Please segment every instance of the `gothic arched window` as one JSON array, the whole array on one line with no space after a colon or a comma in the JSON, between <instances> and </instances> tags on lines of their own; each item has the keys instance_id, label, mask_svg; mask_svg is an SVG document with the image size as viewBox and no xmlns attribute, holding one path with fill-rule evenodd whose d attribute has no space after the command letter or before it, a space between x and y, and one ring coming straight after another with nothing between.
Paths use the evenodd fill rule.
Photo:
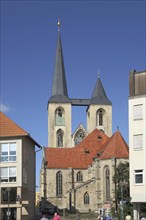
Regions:
<instances>
[{"instance_id":1,"label":"gothic arched window","mask_svg":"<svg viewBox=\"0 0 146 220\"><path fill-rule=\"evenodd\" d=\"M99 109L96 114L96 125L99 126L103 126L103 119L105 111L103 109Z\"/></svg>"},{"instance_id":2,"label":"gothic arched window","mask_svg":"<svg viewBox=\"0 0 146 220\"><path fill-rule=\"evenodd\" d=\"M57 132L57 147L63 147L63 132L60 128Z\"/></svg>"},{"instance_id":3,"label":"gothic arched window","mask_svg":"<svg viewBox=\"0 0 146 220\"><path fill-rule=\"evenodd\" d=\"M84 204L89 204L90 200L88 192L85 192L84 197Z\"/></svg>"},{"instance_id":4,"label":"gothic arched window","mask_svg":"<svg viewBox=\"0 0 146 220\"><path fill-rule=\"evenodd\" d=\"M56 125L64 125L65 124L64 113L64 109L62 107L58 107L55 112Z\"/></svg>"},{"instance_id":5,"label":"gothic arched window","mask_svg":"<svg viewBox=\"0 0 146 220\"><path fill-rule=\"evenodd\" d=\"M76 132L74 140L75 145L79 144L83 139L85 136L84 131L81 129L80 129Z\"/></svg>"},{"instance_id":6,"label":"gothic arched window","mask_svg":"<svg viewBox=\"0 0 146 220\"><path fill-rule=\"evenodd\" d=\"M80 170L77 174L76 179L77 177L77 182L82 182L83 180L83 176L81 171Z\"/></svg>"},{"instance_id":7,"label":"gothic arched window","mask_svg":"<svg viewBox=\"0 0 146 220\"><path fill-rule=\"evenodd\" d=\"M110 201L110 171L108 167L106 167L105 170L105 197L106 201Z\"/></svg>"},{"instance_id":8,"label":"gothic arched window","mask_svg":"<svg viewBox=\"0 0 146 220\"><path fill-rule=\"evenodd\" d=\"M62 196L62 190L63 186L62 181L62 175L61 171L58 171L56 174L56 196Z\"/></svg>"}]
</instances>

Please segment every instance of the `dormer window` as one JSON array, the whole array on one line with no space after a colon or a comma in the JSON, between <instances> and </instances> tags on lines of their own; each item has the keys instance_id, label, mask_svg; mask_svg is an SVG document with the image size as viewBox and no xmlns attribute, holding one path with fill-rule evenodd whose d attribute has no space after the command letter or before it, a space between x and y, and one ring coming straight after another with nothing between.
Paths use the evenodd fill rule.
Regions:
<instances>
[{"instance_id":1,"label":"dormer window","mask_svg":"<svg viewBox=\"0 0 146 220\"><path fill-rule=\"evenodd\" d=\"M101 136L97 136L98 140L102 140L102 137Z\"/></svg>"}]
</instances>

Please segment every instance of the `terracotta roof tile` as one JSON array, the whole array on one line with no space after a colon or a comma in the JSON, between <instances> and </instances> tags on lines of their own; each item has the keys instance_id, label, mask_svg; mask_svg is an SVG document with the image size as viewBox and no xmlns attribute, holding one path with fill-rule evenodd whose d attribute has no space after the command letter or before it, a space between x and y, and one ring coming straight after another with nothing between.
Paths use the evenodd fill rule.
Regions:
<instances>
[{"instance_id":1,"label":"terracotta roof tile","mask_svg":"<svg viewBox=\"0 0 146 220\"><path fill-rule=\"evenodd\" d=\"M4 114L5 113L0 112L0 137L4 137L17 136L25 136L29 134L25 131L25 130L20 127L9 118Z\"/></svg>"},{"instance_id":2,"label":"terracotta roof tile","mask_svg":"<svg viewBox=\"0 0 146 220\"><path fill-rule=\"evenodd\" d=\"M70 148L45 148L45 158L48 162L48 168L70 168L68 167L84 169L88 167L92 162L93 156L94 158L97 154L97 153L101 146L102 145L108 140L108 136L107 136L102 132L97 129L94 130L94 131L90 133L87 137L84 138L82 142L79 143L76 147Z\"/></svg>"},{"instance_id":3,"label":"terracotta roof tile","mask_svg":"<svg viewBox=\"0 0 146 220\"><path fill-rule=\"evenodd\" d=\"M116 131L106 143L101 147L99 151L100 155L100 159L104 159L117 158L127 158L128 160L129 154L129 148L127 144L123 138L120 132L118 131Z\"/></svg>"}]
</instances>

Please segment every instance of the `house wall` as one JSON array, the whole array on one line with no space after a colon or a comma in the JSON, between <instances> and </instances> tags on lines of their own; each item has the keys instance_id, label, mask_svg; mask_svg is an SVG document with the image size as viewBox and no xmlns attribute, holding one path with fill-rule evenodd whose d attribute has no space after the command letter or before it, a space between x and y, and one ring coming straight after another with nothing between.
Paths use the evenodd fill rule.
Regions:
<instances>
[{"instance_id":1,"label":"house wall","mask_svg":"<svg viewBox=\"0 0 146 220\"><path fill-rule=\"evenodd\" d=\"M3 182L2 181L0 189L9 187L18 189L17 190L17 195L19 195L20 199L19 201L14 201L10 203L9 207L12 208L16 208L17 217L15 218L23 220L27 219L32 220L34 219L34 214L35 208L34 210L35 198L35 151L34 144L29 138L25 137L21 138L1 138L0 140L0 144L3 143L15 142L17 143L16 156L16 161L12 162L0 162L0 167L9 167L16 166L16 182ZM0 207L1 209L6 208L8 208L8 204L1 203L1 197L0 202ZM0 214L0 219L2 219L2 210Z\"/></svg>"},{"instance_id":2,"label":"house wall","mask_svg":"<svg viewBox=\"0 0 146 220\"><path fill-rule=\"evenodd\" d=\"M129 151L130 159L130 193L132 198L132 202L146 202L146 177L145 172L146 174L146 95L142 95L144 96L136 96L129 99L129 145L130 153ZM141 104L143 105L143 119L139 120L133 120L133 107L134 105L138 105ZM143 144L143 148L138 150L135 150L133 140L134 142L134 138L133 136L138 134L143 134L143 141L142 139ZM136 170L143 170L144 176L143 175L144 181L143 179L143 184L135 184L135 178L134 171ZM132 162L135 161L135 163Z\"/></svg>"}]
</instances>

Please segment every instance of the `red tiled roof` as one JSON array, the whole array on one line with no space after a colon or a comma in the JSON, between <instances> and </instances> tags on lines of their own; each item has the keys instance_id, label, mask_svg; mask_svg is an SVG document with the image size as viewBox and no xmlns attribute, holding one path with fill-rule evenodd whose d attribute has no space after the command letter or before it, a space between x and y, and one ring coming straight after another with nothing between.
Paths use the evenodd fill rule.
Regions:
<instances>
[{"instance_id":1,"label":"red tiled roof","mask_svg":"<svg viewBox=\"0 0 146 220\"><path fill-rule=\"evenodd\" d=\"M76 149L72 148L45 148L45 157L47 162L48 160L48 164L47 167L50 168L83 168L83 169L87 168L86 156L83 150Z\"/></svg>"},{"instance_id":2,"label":"red tiled roof","mask_svg":"<svg viewBox=\"0 0 146 220\"><path fill-rule=\"evenodd\" d=\"M94 130L94 131L90 133L87 137L84 138L82 142L77 145L76 147L70 148L45 148L45 158L47 162L48 160L48 168L70 168L68 167L84 169L88 167L92 162L93 156L94 158L97 154L97 153L101 146L102 145L108 140L108 136L107 136L102 132L97 129Z\"/></svg>"},{"instance_id":3,"label":"red tiled roof","mask_svg":"<svg viewBox=\"0 0 146 220\"><path fill-rule=\"evenodd\" d=\"M17 136L27 136L28 134L28 133L16 124L9 118L4 114L5 113L0 112L0 137L4 137Z\"/></svg>"},{"instance_id":4,"label":"red tiled roof","mask_svg":"<svg viewBox=\"0 0 146 220\"><path fill-rule=\"evenodd\" d=\"M27 132L19 126L4 114L5 113L0 112L0 137L13 137L22 136L26 136L36 145L40 148L42 148L41 145L40 145L30 136L28 132Z\"/></svg>"},{"instance_id":5,"label":"red tiled roof","mask_svg":"<svg viewBox=\"0 0 146 220\"><path fill-rule=\"evenodd\" d=\"M116 131L106 143L101 147L99 151L100 157L100 159L104 159L117 158L127 158L128 160L129 156L129 148L127 144L123 138L120 132L118 131Z\"/></svg>"}]
</instances>

